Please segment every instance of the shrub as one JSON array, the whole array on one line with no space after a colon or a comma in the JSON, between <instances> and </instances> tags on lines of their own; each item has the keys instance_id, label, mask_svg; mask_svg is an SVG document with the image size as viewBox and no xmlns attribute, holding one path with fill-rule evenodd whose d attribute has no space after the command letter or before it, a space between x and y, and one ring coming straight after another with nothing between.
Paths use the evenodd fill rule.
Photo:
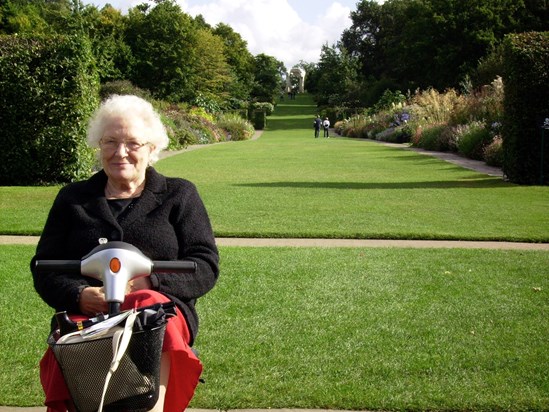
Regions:
<instances>
[{"instance_id":1,"label":"shrub","mask_svg":"<svg viewBox=\"0 0 549 412\"><path fill-rule=\"evenodd\" d=\"M261 110L257 110L253 112L253 121L254 129L259 130L263 130L266 126L266 115L265 111Z\"/></svg>"},{"instance_id":2,"label":"shrub","mask_svg":"<svg viewBox=\"0 0 549 412\"><path fill-rule=\"evenodd\" d=\"M398 105L402 105L406 100L406 96L404 96L400 90L392 91L390 89L386 89L378 101L373 107L373 111L376 113L380 111L390 109Z\"/></svg>"},{"instance_id":3,"label":"shrub","mask_svg":"<svg viewBox=\"0 0 549 412\"><path fill-rule=\"evenodd\" d=\"M501 167L503 164L503 156L502 139L500 136L496 136L492 141L492 142L485 147L483 153L484 160L488 165L497 167Z\"/></svg>"},{"instance_id":4,"label":"shrub","mask_svg":"<svg viewBox=\"0 0 549 412\"><path fill-rule=\"evenodd\" d=\"M87 120L97 106L99 81L89 41L86 36L50 36L44 37L0 36L0 113L2 117L0 123L0 135L3 140L3 149L0 153L0 185L27 185L61 183L84 179L90 175L95 165L95 156L86 143Z\"/></svg>"},{"instance_id":5,"label":"shrub","mask_svg":"<svg viewBox=\"0 0 549 412\"><path fill-rule=\"evenodd\" d=\"M187 111L189 115L203 119L210 123L215 123L216 116L202 107L201 107L194 106L189 109L187 109Z\"/></svg>"},{"instance_id":6,"label":"shrub","mask_svg":"<svg viewBox=\"0 0 549 412\"><path fill-rule=\"evenodd\" d=\"M107 98L112 95L135 95L149 101L152 99L151 95L149 91L138 87L133 85L130 81L126 80L117 80L115 81L108 82L100 86L100 96L101 100L105 100Z\"/></svg>"},{"instance_id":7,"label":"shrub","mask_svg":"<svg viewBox=\"0 0 549 412\"><path fill-rule=\"evenodd\" d=\"M255 112L256 111L264 111L266 116L270 116L274 111L274 106L272 103L266 102L256 102L251 105L250 109Z\"/></svg>"},{"instance_id":8,"label":"shrub","mask_svg":"<svg viewBox=\"0 0 549 412\"><path fill-rule=\"evenodd\" d=\"M440 150L441 145L440 141L441 137L447 126L444 124L432 124L427 126L419 127L416 131L416 133L411 140L412 145L418 147L428 150L436 151Z\"/></svg>"},{"instance_id":9,"label":"shrub","mask_svg":"<svg viewBox=\"0 0 549 412\"><path fill-rule=\"evenodd\" d=\"M216 99L210 96L207 96L199 92L197 96L191 102L193 106L203 109L206 112L212 114L219 113L221 110L220 106L216 100Z\"/></svg>"},{"instance_id":10,"label":"shrub","mask_svg":"<svg viewBox=\"0 0 549 412\"><path fill-rule=\"evenodd\" d=\"M395 143L406 143L410 142L411 138L415 131L414 130L412 125L408 124L405 125L396 127L393 134L391 135L389 140L388 141Z\"/></svg>"},{"instance_id":11,"label":"shrub","mask_svg":"<svg viewBox=\"0 0 549 412\"><path fill-rule=\"evenodd\" d=\"M346 121L342 120L338 121L336 121L334 125L334 130L338 135L342 135Z\"/></svg>"},{"instance_id":12,"label":"shrub","mask_svg":"<svg viewBox=\"0 0 549 412\"><path fill-rule=\"evenodd\" d=\"M255 131L253 126L246 120L239 115L234 113L228 113L220 116L217 122L217 126L225 131L227 135L227 140L237 140L237 141L250 139L253 135Z\"/></svg>"},{"instance_id":13,"label":"shrub","mask_svg":"<svg viewBox=\"0 0 549 412\"><path fill-rule=\"evenodd\" d=\"M483 160L484 147L487 146L492 139L489 130L486 128L484 123L479 121L475 121L456 129L456 139L459 153L468 158L479 160Z\"/></svg>"},{"instance_id":14,"label":"shrub","mask_svg":"<svg viewBox=\"0 0 549 412\"><path fill-rule=\"evenodd\" d=\"M452 126L447 125L441 132L437 143L438 145L438 151L443 151L458 152L458 142L463 132L463 130L466 126L462 125Z\"/></svg>"},{"instance_id":15,"label":"shrub","mask_svg":"<svg viewBox=\"0 0 549 412\"><path fill-rule=\"evenodd\" d=\"M449 123L455 125L462 124L466 124L473 121L484 121L488 123L492 123L501 120L503 116L503 108L504 90L502 78L498 76L488 85L483 86L480 91L462 96L457 100L454 108L450 115Z\"/></svg>"},{"instance_id":16,"label":"shrub","mask_svg":"<svg viewBox=\"0 0 549 412\"><path fill-rule=\"evenodd\" d=\"M504 41L504 49L505 69L504 78L505 88L503 130L503 148L504 154L503 171L510 181L523 184L549 184L549 145L546 141L542 152L540 144L542 127L545 118L549 117L549 98L548 94L549 86L549 32L541 33L527 33L507 35ZM540 176L544 176L543 183Z\"/></svg>"},{"instance_id":17,"label":"shrub","mask_svg":"<svg viewBox=\"0 0 549 412\"><path fill-rule=\"evenodd\" d=\"M342 119L339 116L337 109L333 108L329 108L321 111L321 118L328 117L332 125L334 125L336 121Z\"/></svg>"},{"instance_id":18,"label":"shrub","mask_svg":"<svg viewBox=\"0 0 549 412\"><path fill-rule=\"evenodd\" d=\"M172 105L162 111L163 116L163 120L167 128L168 135L170 139L169 150L178 150L194 144L205 144L212 143L224 140L224 132L215 125L209 118L205 118L200 115L201 110L194 111L188 110L182 105Z\"/></svg>"},{"instance_id":19,"label":"shrub","mask_svg":"<svg viewBox=\"0 0 549 412\"><path fill-rule=\"evenodd\" d=\"M185 115L175 111L170 111L163 114L162 119L165 125L170 142L168 146L168 150L179 150L191 145L198 144L198 138L192 129L190 123Z\"/></svg>"},{"instance_id":20,"label":"shrub","mask_svg":"<svg viewBox=\"0 0 549 412\"><path fill-rule=\"evenodd\" d=\"M341 122L338 127L340 128L340 134L347 137L364 138L368 138L368 131L371 124L372 120L370 116L360 115L355 115Z\"/></svg>"},{"instance_id":21,"label":"shrub","mask_svg":"<svg viewBox=\"0 0 549 412\"><path fill-rule=\"evenodd\" d=\"M500 44L494 48L486 55L479 60L477 67L474 71L472 77L475 85L479 86L487 84L495 78L503 74L505 66L505 62L503 56L503 48L502 44Z\"/></svg>"}]
</instances>

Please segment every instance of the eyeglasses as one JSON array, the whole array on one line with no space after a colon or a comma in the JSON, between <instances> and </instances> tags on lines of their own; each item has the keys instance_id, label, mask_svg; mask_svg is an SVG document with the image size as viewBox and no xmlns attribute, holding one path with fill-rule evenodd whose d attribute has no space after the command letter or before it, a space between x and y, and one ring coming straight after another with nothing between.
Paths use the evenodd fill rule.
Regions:
<instances>
[{"instance_id":1,"label":"eyeglasses","mask_svg":"<svg viewBox=\"0 0 549 412\"><path fill-rule=\"evenodd\" d=\"M132 152L137 151L150 143L142 143L135 141L119 141L112 139L101 139L99 143L100 143L101 148L106 150L113 151L117 149L121 143L125 148L127 152Z\"/></svg>"}]
</instances>

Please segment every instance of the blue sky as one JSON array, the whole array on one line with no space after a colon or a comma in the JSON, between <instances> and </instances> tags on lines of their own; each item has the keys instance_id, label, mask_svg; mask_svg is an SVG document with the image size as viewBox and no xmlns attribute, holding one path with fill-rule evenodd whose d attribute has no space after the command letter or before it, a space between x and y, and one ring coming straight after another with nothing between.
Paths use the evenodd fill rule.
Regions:
<instances>
[{"instance_id":1,"label":"blue sky","mask_svg":"<svg viewBox=\"0 0 549 412\"><path fill-rule=\"evenodd\" d=\"M274 57L283 62L288 69L302 60L309 62L318 62L322 45L327 43L331 45L339 40L344 29L349 27L351 22L348 14L356 9L357 0L176 0L185 12L193 16L201 13L207 22L212 25L222 22L229 25L247 41L249 51L253 54L265 53ZM87 4L93 4L100 7L108 3L125 13L130 7L146 2L142 0L82 0Z\"/></svg>"}]
</instances>

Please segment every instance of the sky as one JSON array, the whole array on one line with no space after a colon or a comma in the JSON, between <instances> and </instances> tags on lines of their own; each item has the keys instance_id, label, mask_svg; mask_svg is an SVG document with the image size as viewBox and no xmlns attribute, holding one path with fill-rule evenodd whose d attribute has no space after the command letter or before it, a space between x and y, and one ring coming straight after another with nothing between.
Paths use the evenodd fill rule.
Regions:
<instances>
[{"instance_id":1,"label":"sky","mask_svg":"<svg viewBox=\"0 0 549 412\"><path fill-rule=\"evenodd\" d=\"M351 26L350 12L356 10L356 3L360 0L176 0L184 12L194 17L200 13L209 25L214 26L221 22L227 24L247 42L249 51L254 55L262 53L272 56L283 62L288 70L302 60L308 63L317 63L324 43L331 46L340 40L343 30ZM148 1L142 0L82 0L86 4L93 4L100 8L108 3L125 13L130 8Z\"/></svg>"}]
</instances>

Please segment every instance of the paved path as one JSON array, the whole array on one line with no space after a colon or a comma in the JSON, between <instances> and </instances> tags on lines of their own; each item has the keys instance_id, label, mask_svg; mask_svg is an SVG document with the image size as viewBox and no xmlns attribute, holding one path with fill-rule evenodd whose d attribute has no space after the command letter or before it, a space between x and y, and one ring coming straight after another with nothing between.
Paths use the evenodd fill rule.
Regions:
<instances>
[{"instance_id":1,"label":"paved path","mask_svg":"<svg viewBox=\"0 0 549 412\"><path fill-rule=\"evenodd\" d=\"M410 240L388 239L333 239L311 238L217 238L216 242L218 246L263 247L382 247L407 248L452 248L475 249L497 249L520 250L544 250L549 251L549 243L506 242L490 241L461 241L439 240ZM0 236L0 245L17 244L30 245L34 245L38 242L39 236Z\"/></svg>"}]
</instances>

